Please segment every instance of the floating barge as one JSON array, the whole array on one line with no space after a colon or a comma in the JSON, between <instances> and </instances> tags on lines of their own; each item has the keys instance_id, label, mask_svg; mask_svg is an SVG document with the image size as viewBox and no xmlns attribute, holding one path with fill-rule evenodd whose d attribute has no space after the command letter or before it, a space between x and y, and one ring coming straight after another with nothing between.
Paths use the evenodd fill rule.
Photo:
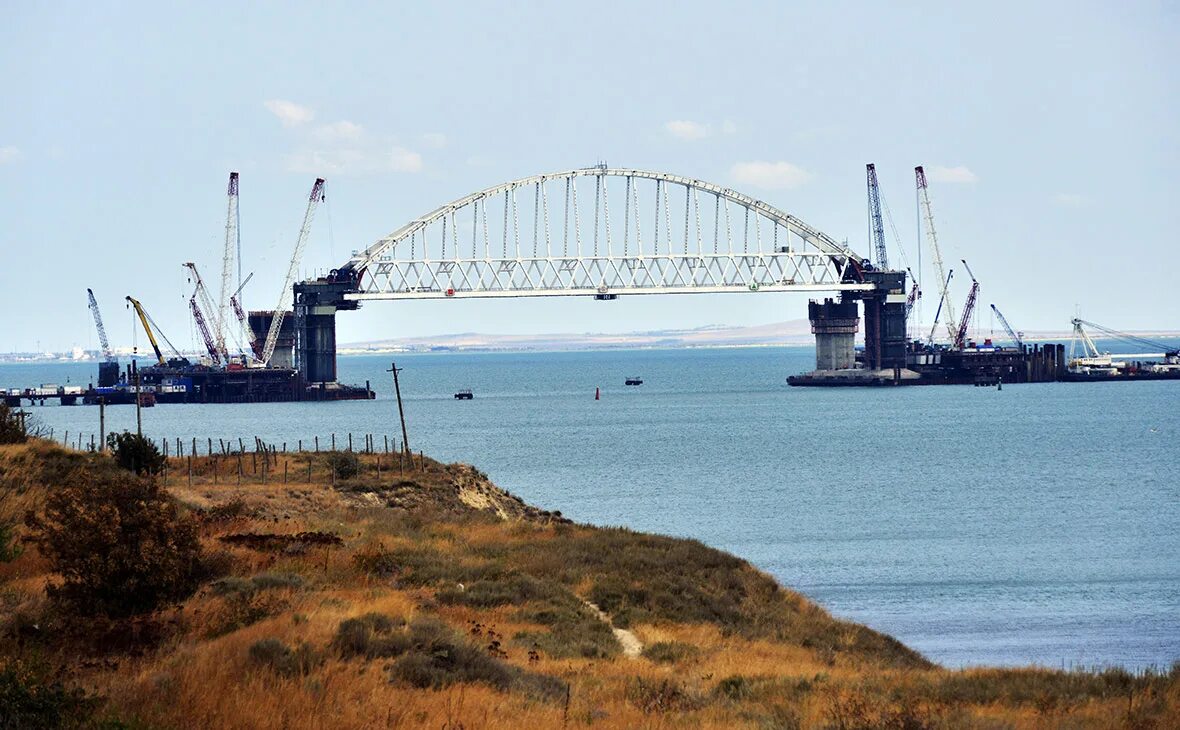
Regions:
<instances>
[{"instance_id":1,"label":"floating barge","mask_svg":"<svg viewBox=\"0 0 1180 730\"><path fill-rule=\"evenodd\" d=\"M295 368L235 368L227 369L178 364L138 367L129 365L124 373L111 378L109 369L103 367L98 386L47 386L3 391L4 403L18 408L24 401L44 405L46 400L59 400L61 405L95 405L101 401L108 405L135 404L138 391L162 404L185 403L244 403L370 400L376 397L367 381L364 387L350 386L332 382L307 382Z\"/></svg>"},{"instance_id":2,"label":"floating barge","mask_svg":"<svg viewBox=\"0 0 1180 730\"><path fill-rule=\"evenodd\" d=\"M981 346L971 342L963 349L927 346L919 342L911 342L905 354L905 365L887 369L867 369L862 356L854 357L855 367L839 369L820 369L807 373L788 377L788 384L796 386L886 386L911 385L997 385L1001 383L1022 383L1053 382L1064 380L1066 375L1064 345L1053 343L1019 347L997 347L986 341Z\"/></svg>"}]
</instances>

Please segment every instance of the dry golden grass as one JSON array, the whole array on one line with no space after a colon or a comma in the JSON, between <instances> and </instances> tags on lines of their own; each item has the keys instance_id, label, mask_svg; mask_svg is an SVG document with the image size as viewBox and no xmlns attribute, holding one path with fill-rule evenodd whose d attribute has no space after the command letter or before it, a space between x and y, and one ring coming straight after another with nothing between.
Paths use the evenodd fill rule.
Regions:
<instances>
[{"instance_id":1,"label":"dry golden grass","mask_svg":"<svg viewBox=\"0 0 1180 730\"><path fill-rule=\"evenodd\" d=\"M535 509L505 522L495 509L476 511L455 496L454 471L427 458L424 469L390 470L387 455L378 481L374 456L361 476L333 484L324 455L278 454L266 478L249 470L237 484L237 459L220 459L216 486L211 458L187 459L171 459L167 488L202 519L202 542L228 573L158 619L162 628L144 642L80 655L70 631L86 630L86 622L60 615L43 597L51 566L31 549L0 569L0 663L37 661L50 673L104 699L105 712L137 726L191 728L517 728L521 727L672 728L1180 728L1180 673L1147 677L1028 669L949 671L931 665L896 642L857 625L837 621L802 596L785 590L743 562L690 541L571 525ZM393 679L396 658L344 658L331 644L343 620L373 613L407 621L436 616L482 651L498 640L493 653L518 676L546 675L569 687L561 697L496 689L484 682L461 682L438 689L419 689ZM15 491L26 509L76 469L112 468L105 457L75 454L48 443L0 447L0 485ZM604 627L580 607L591 596L607 602L643 643L677 646L660 661L602 652ZM257 549L224 543L226 534L315 532L338 534L344 545ZM254 646L272 639L313 659L306 672L284 673L254 658Z\"/></svg>"}]
</instances>

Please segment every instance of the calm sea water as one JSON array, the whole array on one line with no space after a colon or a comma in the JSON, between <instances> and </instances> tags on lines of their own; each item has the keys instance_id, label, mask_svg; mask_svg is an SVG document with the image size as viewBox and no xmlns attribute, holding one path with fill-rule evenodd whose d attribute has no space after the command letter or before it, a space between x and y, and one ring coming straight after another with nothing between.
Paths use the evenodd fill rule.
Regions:
<instances>
[{"instance_id":1,"label":"calm sea water","mask_svg":"<svg viewBox=\"0 0 1180 730\"><path fill-rule=\"evenodd\" d=\"M814 361L809 348L550 353L398 355L412 446L441 459L474 463L523 499L581 521L691 537L742 556L838 614L885 631L947 666L998 664L1166 666L1180 657L1180 382L1008 385L1003 391L965 386L887 389L799 389L786 386L785 375L810 369ZM340 358L341 381L374 384L378 401L318 404L161 406L145 411L145 430L155 437L260 437L276 443L353 434L399 434L386 355ZM0 365L0 388L92 380L94 364ZM58 434L97 431L97 408L35 408L35 413ZM134 407L108 407L108 428L134 428ZM470 387L474 401L454 401L453 391ZM624 387L627 375L643 376L643 387Z\"/></svg>"}]
</instances>

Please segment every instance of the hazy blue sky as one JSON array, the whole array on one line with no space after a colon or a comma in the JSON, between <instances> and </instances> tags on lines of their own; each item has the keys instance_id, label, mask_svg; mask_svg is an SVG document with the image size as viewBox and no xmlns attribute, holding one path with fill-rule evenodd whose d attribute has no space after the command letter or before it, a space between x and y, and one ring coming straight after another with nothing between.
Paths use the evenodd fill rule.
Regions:
<instances>
[{"instance_id":1,"label":"hazy blue sky","mask_svg":"<svg viewBox=\"0 0 1180 730\"><path fill-rule=\"evenodd\" d=\"M115 344L131 344L131 323L122 296L138 295L177 344L192 343L182 262L193 259L215 280L224 222L224 183L229 170L240 170L244 266L257 274L246 296L251 307L274 306L312 178L326 176L330 190L304 261L306 270L340 265L350 253L442 203L504 180L595 163L662 170L712 180L769 201L867 254L863 164L874 161L904 239L914 239L913 165L927 165L940 236L952 260L966 256L983 284L982 305L995 301L1018 328L1064 329L1078 304L1085 318L1120 328L1180 328L1174 280L1180 267L1179 10L1175 3L1024 2L1014 3L933 3L887 8L885 3L404 3L191 3L170 9L159 3L3 3L0 12L0 350L96 345L84 289L95 288ZM804 295L627 297L608 305L585 299L370 304L339 319L341 341L426 333L596 331L770 322L807 316ZM781 163L782 176L745 177L740 163Z\"/></svg>"}]
</instances>

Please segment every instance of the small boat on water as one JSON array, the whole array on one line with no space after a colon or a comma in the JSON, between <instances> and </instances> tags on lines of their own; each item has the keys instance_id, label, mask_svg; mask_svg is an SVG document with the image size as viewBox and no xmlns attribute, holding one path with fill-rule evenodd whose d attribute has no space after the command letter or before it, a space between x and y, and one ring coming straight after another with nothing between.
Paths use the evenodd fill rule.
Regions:
<instances>
[{"instance_id":1,"label":"small boat on water","mask_svg":"<svg viewBox=\"0 0 1180 730\"><path fill-rule=\"evenodd\" d=\"M474 396L471 389L464 389L460 390L454 394L454 399L459 400L472 400Z\"/></svg>"},{"instance_id":2,"label":"small boat on water","mask_svg":"<svg viewBox=\"0 0 1180 730\"><path fill-rule=\"evenodd\" d=\"M635 386L642 385L644 381L641 377L637 376L630 376L625 379L625 385L630 386Z\"/></svg>"}]
</instances>

